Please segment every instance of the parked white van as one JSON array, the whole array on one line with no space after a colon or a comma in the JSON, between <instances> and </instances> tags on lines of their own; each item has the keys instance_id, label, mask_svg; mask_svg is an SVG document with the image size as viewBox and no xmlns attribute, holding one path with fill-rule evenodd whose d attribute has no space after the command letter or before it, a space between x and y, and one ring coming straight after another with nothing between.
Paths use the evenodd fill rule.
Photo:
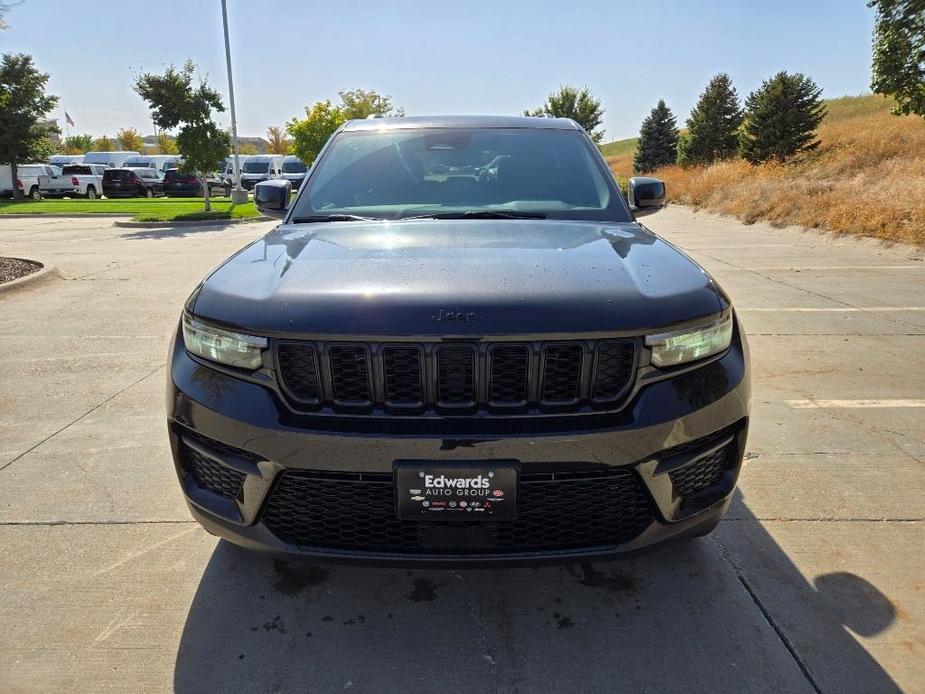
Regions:
<instances>
[{"instance_id":1,"label":"parked white van","mask_svg":"<svg viewBox=\"0 0 925 694\"><path fill-rule=\"evenodd\" d=\"M138 157L142 155L136 151L118 151L106 152L96 151L94 152L88 152L84 154L83 163L90 164L101 164L115 168L120 168L124 166L127 159L131 157Z\"/></svg>"},{"instance_id":2,"label":"parked white van","mask_svg":"<svg viewBox=\"0 0 925 694\"><path fill-rule=\"evenodd\" d=\"M48 164L63 168L65 165L72 164L82 163L84 155L64 155L59 154L53 155L48 159Z\"/></svg>"},{"instance_id":3,"label":"parked white van","mask_svg":"<svg viewBox=\"0 0 925 694\"><path fill-rule=\"evenodd\" d=\"M162 173L171 168L180 168L183 158L179 155L140 155L127 158L121 166L124 168L152 168Z\"/></svg>"},{"instance_id":4,"label":"parked white van","mask_svg":"<svg viewBox=\"0 0 925 694\"><path fill-rule=\"evenodd\" d=\"M241 186L247 190L252 190L256 183L281 177L284 159L284 155L252 155L244 157L241 166Z\"/></svg>"}]
</instances>

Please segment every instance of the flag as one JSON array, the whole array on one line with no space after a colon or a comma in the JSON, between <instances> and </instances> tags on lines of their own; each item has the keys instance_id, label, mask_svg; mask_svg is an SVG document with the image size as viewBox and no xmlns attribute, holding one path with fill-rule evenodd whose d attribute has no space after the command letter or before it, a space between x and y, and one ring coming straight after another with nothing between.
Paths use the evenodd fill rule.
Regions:
<instances>
[{"instance_id":1,"label":"flag","mask_svg":"<svg viewBox=\"0 0 925 694\"><path fill-rule=\"evenodd\" d=\"M66 123L70 126L74 126L75 124L74 122L67 112L65 110L64 115L65 113L65 119Z\"/></svg>"}]
</instances>

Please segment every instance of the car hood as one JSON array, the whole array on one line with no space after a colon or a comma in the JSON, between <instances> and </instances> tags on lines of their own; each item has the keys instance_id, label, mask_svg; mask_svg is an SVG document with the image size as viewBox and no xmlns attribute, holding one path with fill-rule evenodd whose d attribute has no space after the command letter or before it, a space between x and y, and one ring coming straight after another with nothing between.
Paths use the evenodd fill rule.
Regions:
<instances>
[{"instance_id":1,"label":"car hood","mask_svg":"<svg viewBox=\"0 0 925 694\"><path fill-rule=\"evenodd\" d=\"M202 284L187 306L198 317L256 333L343 336L562 334L650 330L717 313L723 306L711 277L685 255L638 224L542 220L413 220L390 222L346 222L282 225L228 260Z\"/></svg>"}]
</instances>

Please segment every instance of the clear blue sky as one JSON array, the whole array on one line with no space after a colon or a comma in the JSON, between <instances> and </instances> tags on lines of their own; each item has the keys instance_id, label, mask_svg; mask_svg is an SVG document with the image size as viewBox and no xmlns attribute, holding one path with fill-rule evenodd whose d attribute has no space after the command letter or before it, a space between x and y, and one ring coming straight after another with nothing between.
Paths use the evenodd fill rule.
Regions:
<instances>
[{"instance_id":1,"label":"clear blue sky","mask_svg":"<svg viewBox=\"0 0 925 694\"><path fill-rule=\"evenodd\" d=\"M451 113L515 114L543 103L546 95L563 83L587 84L604 101L606 141L636 135L640 122L659 98L664 98L682 123L711 74L728 71L742 96L778 70L801 71L815 79L829 97L868 91L873 17L864 0L663 0L574 0L570 2L497 0L342 0L321 3L302 0L228 0L240 135L264 135L267 125L283 124L316 100L335 99L340 89L371 88L390 95L409 115ZM54 114L62 120L65 108L77 123L72 132L113 135L120 127L135 127L145 135L153 132L146 107L131 89L132 72L151 71L192 58L223 93L227 91L219 0L160 0L156 2L25 0L7 13L8 30L0 34L0 50L30 52L41 69L51 74L50 91L61 96L61 105Z\"/></svg>"}]
</instances>

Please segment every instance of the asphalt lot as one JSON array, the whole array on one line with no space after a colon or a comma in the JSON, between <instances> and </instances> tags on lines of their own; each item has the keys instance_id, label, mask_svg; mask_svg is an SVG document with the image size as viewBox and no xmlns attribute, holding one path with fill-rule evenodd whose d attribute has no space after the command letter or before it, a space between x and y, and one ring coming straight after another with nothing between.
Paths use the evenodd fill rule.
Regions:
<instances>
[{"instance_id":1,"label":"asphalt lot","mask_svg":"<svg viewBox=\"0 0 925 694\"><path fill-rule=\"evenodd\" d=\"M61 276L0 295L0 347L5 358L0 390L0 691L218 691L503 692L681 691L854 692L925 691L925 254L913 249L735 222L673 206L644 220L711 270L735 300L749 335L753 364L753 416L747 458L734 507L712 537L615 563L535 569L441 571L290 565L252 556L210 536L189 520L168 454L163 399L167 340L184 298L208 270L271 224L150 230L112 228L110 220L0 219L0 255L35 257L55 263Z\"/></svg>"}]
</instances>

